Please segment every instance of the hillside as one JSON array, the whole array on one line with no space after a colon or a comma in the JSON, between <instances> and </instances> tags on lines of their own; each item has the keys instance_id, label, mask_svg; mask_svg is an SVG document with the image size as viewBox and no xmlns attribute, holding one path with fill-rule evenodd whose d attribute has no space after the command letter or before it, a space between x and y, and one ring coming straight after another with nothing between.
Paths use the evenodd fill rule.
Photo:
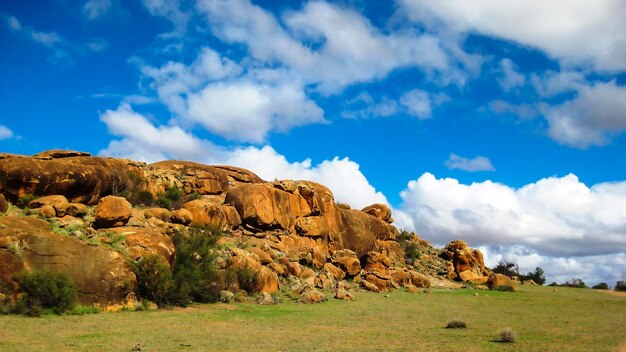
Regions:
<instances>
[{"instance_id":1,"label":"hillside","mask_svg":"<svg viewBox=\"0 0 626 352\"><path fill-rule=\"evenodd\" d=\"M123 159L95 157L88 153L54 150L31 156L0 154L0 235L0 280L5 282L2 295L9 296L16 288L15 275L23 271L53 270L67 272L76 285L81 303L111 307L127 304L135 299L137 280L132 264L150 255L156 255L171 267L175 264L177 251L173 238L179 234L206 231L219 235L215 249L217 267L220 273L243 269L252 271L256 277L253 285L247 285L240 279L219 289L245 294L286 292L306 302L325 299L319 288L341 299L353 299L355 289L382 292L400 288L416 291L433 286L457 288L463 280L486 285L489 274L480 251L468 248L464 241L454 241L442 250L433 247L413 233L400 232L393 224L391 210L384 204L375 204L359 210L335 202L332 192L325 186L309 181L287 180L266 182L249 170L228 166L211 166L185 161L166 161L150 164Z\"/></svg>"}]
</instances>

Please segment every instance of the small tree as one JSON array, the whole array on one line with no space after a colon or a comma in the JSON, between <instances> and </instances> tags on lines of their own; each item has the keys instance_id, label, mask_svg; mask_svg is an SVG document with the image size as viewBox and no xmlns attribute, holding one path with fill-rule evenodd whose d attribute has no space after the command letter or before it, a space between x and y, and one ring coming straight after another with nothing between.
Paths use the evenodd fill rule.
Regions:
<instances>
[{"instance_id":1,"label":"small tree","mask_svg":"<svg viewBox=\"0 0 626 352\"><path fill-rule=\"evenodd\" d=\"M77 300L77 296L75 284L66 273L47 271L41 271L30 273L23 273L17 277L19 289L23 294L20 301L20 307L23 313L36 316L40 315L43 309L50 309L59 314L65 313L74 307Z\"/></svg>"},{"instance_id":2,"label":"small tree","mask_svg":"<svg viewBox=\"0 0 626 352\"><path fill-rule=\"evenodd\" d=\"M496 267L495 267L491 270L495 273L502 274L511 277L516 276L520 276L519 272L519 268L517 264L515 263L501 260Z\"/></svg>"},{"instance_id":3,"label":"small tree","mask_svg":"<svg viewBox=\"0 0 626 352\"><path fill-rule=\"evenodd\" d=\"M616 291L626 291L626 281L620 281L622 280L618 281L617 282L615 288Z\"/></svg>"}]
</instances>

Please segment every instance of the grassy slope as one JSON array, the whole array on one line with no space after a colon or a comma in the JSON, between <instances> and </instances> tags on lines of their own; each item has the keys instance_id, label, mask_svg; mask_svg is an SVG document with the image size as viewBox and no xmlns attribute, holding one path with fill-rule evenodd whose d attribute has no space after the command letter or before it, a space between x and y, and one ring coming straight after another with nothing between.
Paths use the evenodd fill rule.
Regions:
<instances>
[{"instance_id":1,"label":"grassy slope","mask_svg":"<svg viewBox=\"0 0 626 352\"><path fill-rule=\"evenodd\" d=\"M303 305L290 302L270 307L253 304L216 305L200 305L185 309L139 312L104 313L96 315L33 318L13 316L0 316L0 350L20 351L35 350L117 350L128 351L139 343L144 351L198 350L339 351L345 350L392 351L616 351L626 339L626 299L589 289L558 288L557 293L546 287L523 287L521 292L511 293L466 290L452 291L434 291L428 294L391 293L388 299L382 294L358 293L356 302L329 301L318 305ZM498 330L509 326L518 333L518 341L512 345L494 342ZM464 330L442 329L453 318L462 318L469 327Z\"/></svg>"}]
</instances>

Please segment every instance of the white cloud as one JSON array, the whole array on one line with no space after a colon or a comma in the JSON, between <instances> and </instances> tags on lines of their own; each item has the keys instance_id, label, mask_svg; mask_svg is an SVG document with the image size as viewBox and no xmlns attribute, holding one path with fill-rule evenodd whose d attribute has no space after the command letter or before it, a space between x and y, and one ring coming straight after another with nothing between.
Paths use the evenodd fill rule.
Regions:
<instances>
[{"instance_id":1,"label":"white cloud","mask_svg":"<svg viewBox=\"0 0 626 352\"><path fill-rule=\"evenodd\" d=\"M432 113L432 109L430 96L427 92L416 89L405 92L400 98L400 104L405 107L408 113L413 116L417 117L419 119L426 119L431 117Z\"/></svg>"},{"instance_id":2,"label":"white cloud","mask_svg":"<svg viewBox=\"0 0 626 352\"><path fill-rule=\"evenodd\" d=\"M299 162L290 162L270 146L223 148L201 139L175 125L165 126L156 126L144 116L134 111L128 105L122 105L116 110L107 111L99 117L107 126L111 134L122 138L114 141L98 154L122 157L151 162L167 159L189 160L210 164L225 164L247 168L266 180L281 179L312 180L329 187L333 192L337 202L346 202L359 209L373 203L387 203L386 198L372 186L361 172L357 163L346 158L341 159L337 157L331 160L326 160L314 166L309 158Z\"/></svg>"},{"instance_id":3,"label":"white cloud","mask_svg":"<svg viewBox=\"0 0 626 352\"><path fill-rule=\"evenodd\" d=\"M400 110L400 108L397 101L387 97L383 97L377 101L367 92L363 91L354 98L346 102L346 104L349 109L342 112L342 117L347 118L359 118L384 117L388 117L397 114Z\"/></svg>"},{"instance_id":4,"label":"white cloud","mask_svg":"<svg viewBox=\"0 0 626 352\"><path fill-rule=\"evenodd\" d=\"M535 118L539 114L538 109L534 104L525 103L517 104L512 104L508 102L501 100L492 101L488 104L488 108L492 111L497 114L504 114L509 113L515 115L521 119L525 120L529 120Z\"/></svg>"},{"instance_id":5,"label":"white cloud","mask_svg":"<svg viewBox=\"0 0 626 352\"><path fill-rule=\"evenodd\" d=\"M225 42L245 44L254 58L266 63L279 63L291 70L307 84L316 84L321 91L328 93L334 93L353 83L366 82L385 77L391 71L400 67L420 67L426 70L445 70L449 65L449 58L436 37L427 34L399 33L383 34L360 14L352 10L324 2L309 2L299 11L286 12L283 17L286 28L270 13L246 0L227 1L202 0L198 6L207 16L215 34Z\"/></svg>"},{"instance_id":6,"label":"white cloud","mask_svg":"<svg viewBox=\"0 0 626 352\"><path fill-rule=\"evenodd\" d=\"M537 266L545 270L546 284L553 282L563 283L572 278L581 278L589 287L600 282L605 282L612 286L618 281L626 279L626 253L579 257L557 257L540 255L534 250L530 250L524 246L515 245L506 247L492 246L486 246L480 247L485 259L485 264L492 269L501 260L519 264L519 271L523 274L534 271Z\"/></svg>"},{"instance_id":7,"label":"white cloud","mask_svg":"<svg viewBox=\"0 0 626 352\"><path fill-rule=\"evenodd\" d=\"M259 143L263 142L270 131L287 131L294 127L314 123L324 122L323 112L313 101L309 100L303 92L302 88L291 84L284 84L276 87L244 81L211 84L198 93L190 95L188 99L188 119L198 123L215 133L231 139Z\"/></svg>"},{"instance_id":8,"label":"white cloud","mask_svg":"<svg viewBox=\"0 0 626 352\"><path fill-rule=\"evenodd\" d=\"M473 172L482 171L495 171L494 167L489 159L483 156L477 156L471 159L462 157L453 153L452 153L446 161L445 164L449 169L457 169L465 171Z\"/></svg>"},{"instance_id":9,"label":"white cloud","mask_svg":"<svg viewBox=\"0 0 626 352\"><path fill-rule=\"evenodd\" d=\"M173 32L164 34L167 37L178 37L182 35L186 32L187 26L190 20L190 14L184 11L180 0L142 0L143 4L151 15L162 17L171 22L174 26Z\"/></svg>"},{"instance_id":10,"label":"white cloud","mask_svg":"<svg viewBox=\"0 0 626 352\"><path fill-rule=\"evenodd\" d=\"M13 132L7 127L3 125L0 125L0 140L9 139L13 137Z\"/></svg>"},{"instance_id":11,"label":"white cloud","mask_svg":"<svg viewBox=\"0 0 626 352\"><path fill-rule=\"evenodd\" d=\"M558 256L584 256L614 254L626 251L626 196L626 182L597 184L590 188L580 182L576 176L571 174L561 178L549 177L517 189L489 181L467 185L460 184L456 179L436 179L432 174L426 173L418 179L409 183L407 189L401 193L403 204L400 209L411 217L415 230L427 239L440 244L459 238L465 239L474 246L489 245L523 245L536 251L541 255Z\"/></svg>"},{"instance_id":12,"label":"white cloud","mask_svg":"<svg viewBox=\"0 0 626 352\"><path fill-rule=\"evenodd\" d=\"M513 89L524 85L526 80L524 75L518 72L514 63L509 59L505 58L500 61L500 68L503 75L497 80L503 90L507 93Z\"/></svg>"},{"instance_id":13,"label":"white cloud","mask_svg":"<svg viewBox=\"0 0 626 352\"><path fill-rule=\"evenodd\" d=\"M593 146L602 146L610 143L612 137L620 134L626 131L626 87L616 85L615 80L607 83L599 83L592 85L584 85L577 88L577 96L573 99L558 106L541 105L541 110L550 125L548 132L551 137L560 143L570 146L584 149Z\"/></svg>"},{"instance_id":14,"label":"white cloud","mask_svg":"<svg viewBox=\"0 0 626 352\"><path fill-rule=\"evenodd\" d=\"M113 3L112 0L89 0L84 4L83 9L83 13L88 20L95 20L102 17L106 15L112 7Z\"/></svg>"},{"instance_id":15,"label":"white cloud","mask_svg":"<svg viewBox=\"0 0 626 352\"><path fill-rule=\"evenodd\" d=\"M538 94L542 97L553 97L560 94L576 91L588 84L586 78L581 72L573 71L562 71L558 72L552 71L548 71L543 76L534 75L530 78Z\"/></svg>"},{"instance_id":16,"label":"white cloud","mask_svg":"<svg viewBox=\"0 0 626 352\"><path fill-rule=\"evenodd\" d=\"M551 1L533 0L512 0L504 2L492 0L462 1L448 0L433 1L424 0L400 0L401 8L414 20L430 24L436 23L435 18L453 30L460 32L477 32L484 35L493 36L541 49L551 56L561 60L564 64L591 65L600 70L617 71L626 70L626 23L623 19L623 15L626 11L626 2L619 0L555 0Z\"/></svg>"}]
</instances>

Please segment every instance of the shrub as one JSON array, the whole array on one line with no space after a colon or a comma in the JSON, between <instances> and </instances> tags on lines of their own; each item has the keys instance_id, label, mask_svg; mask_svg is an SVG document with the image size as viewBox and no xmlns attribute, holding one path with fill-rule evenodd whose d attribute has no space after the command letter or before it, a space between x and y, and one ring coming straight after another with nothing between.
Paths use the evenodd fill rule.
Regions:
<instances>
[{"instance_id":1,"label":"shrub","mask_svg":"<svg viewBox=\"0 0 626 352\"><path fill-rule=\"evenodd\" d=\"M57 314L61 314L70 310L75 306L77 299L76 288L72 280L66 273L47 271L41 271L30 273L24 273L18 276L17 280L22 296L19 303L19 311L25 314L39 316L44 309L50 309Z\"/></svg>"},{"instance_id":2,"label":"shrub","mask_svg":"<svg viewBox=\"0 0 626 352\"><path fill-rule=\"evenodd\" d=\"M467 327L465 322L459 319L455 319L448 322L445 328L448 329L464 329Z\"/></svg>"},{"instance_id":3,"label":"shrub","mask_svg":"<svg viewBox=\"0 0 626 352\"><path fill-rule=\"evenodd\" d=\"M17 199L16 204L19 208L27 208L28 204L33 200L39 197L33 194L24 194Z\"/></svg>"},{"instance_id":4,"label":"shrub","mask_svg":"<svg viewBox=\"0 0 626 352\"><path fill-rule=\"evenodd\" d=\"M160 193L156 201L157 205L163 208L169 209L178 208L182 205L182 201L183 191L175 186L170 188L164 193Z\"/></svg>"},{"instance_id":5,"label":"shrub","mask_svg":"<svg viewBox=\"0 0 626 352\"><path fill-rule=\"evenodd\" d=\"M415 237L413 233L403 230L397 237L397 241L405 252L405 259L409 264L413 264L420 256L419 248L418 243L415 242Z\"/></svg>"},{"instance_id":6,"label":"shrub","mask_svg":"<svg viewBox=\"0 0 626 352\"><path fill-rule=\"evenodd\" d=\"M609 287L607 283L602 282L598 284L593 286L592 288L595 289L601 289L605 290L609 289Z\"/></svg>"},{"instance_id":7,"label":"shrub","mask_svg":"<svg viewBox=\"0 0 626 352\"><path fill-rule=\"evenodd\" d=\"M139 297L152 301L160 307L165 307L169 305L172 297L174 286L174 282L172 272L170 268L159 255L151 254L143 257L133 266L133 270L137 278L137 293Z\"/></svg>"},{"instance_id":8,"label":"shrub","mask_svg":"<svg viewBox=\"0 0 626 352\"><path fill-rule=\"evenodd\" d=\"M516 341L517 337L517 333L510 328L504 328L506 329L502 329L499 333L499 339L498 341L506 343L512 343Z\"/></svg>"},{"instance_id":9,"label":"shrub","mask_svg":"<svg viewBox=\"0 0 626 352\"><path fill-rule=\"evenodd\" d=\"M615 288L616 291L626 291L626 282L624 281L617 281Z\"/></svg>"},{"instance_id":10,"label":"shrub","mask_svg":"<svg viewBox=\"0 0 626 352\"><path fill-rule=\"evenodd\" d=\"M254 292L258 286L259 282L257 273L253 268L247 267L241 267L234 269L237 280L239 287L249 293Z\"/></svg>"},{"instance_id":11,"label":"shrub","mask_svg":"<svg viewBox=\"0 0 626 352\"><path fill-rule=\"evenodd\" d=\"M573 279L568 280L562 285L560 285L566 287L583 288L587 288L587 286L582 279L575 278L571 278Z\"/></svg>"},{"instance_id":12,"label":"shrub","mask_svg":"<svg viewBox=\"0 0 626 352\"><path fill-rule=\"evenodd\" d=\"M218 273L215 263L215 250L217 238L216 233L210 229L198 227L191 227L181 232L176 232L173 236L173 241L176 248L176 258L172 270L159 255L149 255L144 257L133 266L137 279L137 293L140 298L152 301L160 307L165 307L171 305L185 306L193 302L205 303L218 301L219 293L224 285L223 280Z\"/></svg>"},{"instance_id":13,"label":"shrub","mask_svg":"<svg viewBox=\"0 0 626 352\"><path fill-rule=\"evenodd\" d=\"M192 226L185 231L175 233L173 237L173 241L176 248L176 259L174 267L174 277L176 288L176 304L184 306L194 301L203 303L210 302L216 302L219 298L219 293L222 289L223 283L218 273L215 261L216 256L215 251L216 243L219 236L218 232L212 229L205 227L198 227Z\"/></svg>"}]
</instances>

